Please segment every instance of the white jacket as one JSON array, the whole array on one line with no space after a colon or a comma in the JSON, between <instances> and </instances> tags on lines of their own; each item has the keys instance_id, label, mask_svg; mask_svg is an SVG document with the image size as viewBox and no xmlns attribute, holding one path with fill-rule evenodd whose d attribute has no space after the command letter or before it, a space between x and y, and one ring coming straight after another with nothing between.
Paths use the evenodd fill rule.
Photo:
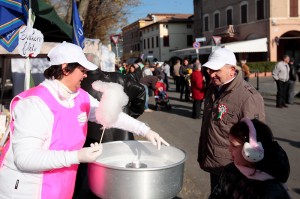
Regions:
<instances>
[{"instance_id":1,"label":"white jacket","mask_svg":"<svg viewBox=\"0 0 300 199\"><path fill-rule=\"evenodd\" d=\"M287 82L289 79L289 71L290 69L288 63L283 62L285 61L281 61L276 64L272 73L272 75L275 80L279 80L285 82Z\"/></svg>"}]
</instances>

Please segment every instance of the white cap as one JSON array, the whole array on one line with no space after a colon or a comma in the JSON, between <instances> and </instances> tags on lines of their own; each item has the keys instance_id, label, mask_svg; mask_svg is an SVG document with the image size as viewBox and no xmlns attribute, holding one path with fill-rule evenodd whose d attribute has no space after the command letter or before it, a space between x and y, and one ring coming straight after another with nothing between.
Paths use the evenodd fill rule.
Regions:
<instances>
[{"instance_id":1,"label":"white cap","mask_svg":"<svg viewBox=\"0 0 300 199\"><path fill-rule=\"evenodd\" d=\"M202 65L210 69L214 70L218 70L227 64L231 65L236 66L237 61L235 56L233 52L225 48L218 48L213 52L209 55L208 62Z\"/></svg>"},{"instance_id":2,"label":"white cap","mask_svg":"<svg viewBox=\"0 0 300 199\"><path fill-rule=\"evenodd\" d=\"M64 42L60 44L55 47L49 52L47 56L50 58L50 65L58 65L66 63L78 63L82 66L89 70L95 70L99 67L98 66L88 61L81 47L77 45L70 43L68 43L64 41Z\"/></svg>"}]
</instances>

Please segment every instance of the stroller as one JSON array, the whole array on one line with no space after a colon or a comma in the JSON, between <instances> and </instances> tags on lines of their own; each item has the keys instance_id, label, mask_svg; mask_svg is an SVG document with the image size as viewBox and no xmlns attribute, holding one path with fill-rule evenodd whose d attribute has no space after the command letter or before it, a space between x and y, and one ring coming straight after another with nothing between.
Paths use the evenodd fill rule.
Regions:
<instances>
[{"instance_id":1,"label":"stroller","mask_svg":"<svg viewBox=\"0 0 300 199\"><path fill-rule=\"evenodd\" d=\"M161 110L162 108L166 108L167 110L171 110L172 108L172 107L169 101L168 95L166 91L166 87L164 83L160 81L159 80L156 84L156 90L154 92L155 96L155 104L156 110Z\"/></svg>"}]
</instances>

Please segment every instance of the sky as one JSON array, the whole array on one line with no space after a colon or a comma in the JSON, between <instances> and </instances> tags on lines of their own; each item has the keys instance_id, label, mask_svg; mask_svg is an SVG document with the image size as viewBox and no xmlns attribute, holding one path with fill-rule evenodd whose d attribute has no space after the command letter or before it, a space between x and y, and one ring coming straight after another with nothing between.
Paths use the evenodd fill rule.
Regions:
<instances>
[{"instance_id":1,"label":"sky","mask_svg":"<svg viewBox=\"0 0 300 199\"><path fill-rule=\"evenodd\" d=\"M130 13L131 13L128 18L128 20L129 24L134 22L141 18L147 17L146 16L150 13L170 13L189 14L193 14L193 0L140 0L141 4L137 7L130 9Z\"/></svg>"}]
</instances>

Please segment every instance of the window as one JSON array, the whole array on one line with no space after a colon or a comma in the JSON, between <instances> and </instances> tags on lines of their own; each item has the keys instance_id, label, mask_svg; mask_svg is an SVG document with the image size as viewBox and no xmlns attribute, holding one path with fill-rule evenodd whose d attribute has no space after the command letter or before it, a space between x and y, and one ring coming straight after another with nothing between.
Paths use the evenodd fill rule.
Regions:
<instances>
[{"instance_id":1,"label":"window","mask_svg":"<svg viewBox=\"0 0 300 199\"><path fill-rule=\"evenodd\" d=\"M146 39L144 39L143 43L144 47L143 45L144 49L146 49Z\"/></svg>"},{"instance_id":2,"label":"window","mask_svg":"<svg viewBox=\"0 0 300 199\"><path fill-rule=\"evenodd\" d=\"M159 36L156 36L156 47L159 47Z\"/></svg>"},{"instance_id":3,"label":"window","mask_svg":"<svg viewBox=\"0 0 300 199\"><path fill-rule=\"evenodd\" d=\"M209 29L209 16L204 16L204 31L208 31Z\"/></svg>"},{"instance_id":4,"label":"window","mask_svg":"<svg viewBox=\"0 0 300 199\"><path fill-rule=\"evenodd\" d=\"M188 24L186 25L187 29L191 29L192 28L192 24Z\"/></svg>"},{"instance_id":5,"label":"window","mask_svg":"<svg viewBox=\"0 0 300 199\"><path fill-rule=\"evenodd\" d=\"M232 25L233 24L232 21L232 9L228 9L226 12L227 22L226 20L227 25Z\"/></svg>"},{"instance_id":6,"label":"window","mask_svg":"<svg viewBox=\"0 0 300 199\"><path fill-rule=\"evenodd\" d=\"M147 47L149 50L150 46L150 38L148 38L147 41Z\"/></svg>"},{"instance_id":7,"label":"window","mask_svg":"<svg viewBox=\"0 0 300 199\"><path fill-rule=\"evenodd\" d=\"M193 35L187 35L187 46L193 46Z\"/></svg>"},{"instance_id":8,"label":"window","mask_svg":"<svg viewBox=\"0 0 300 199\"><path fill-rule=\"evenodd\" d=\"M154 37L152 37L151 40L151 47L154 48Z\"/></svg>"},{"instance_id":9,"label":"window","mask_svg":"<svg viewBox=\"0 0 300 199\"><path fill-rule=\"evenodd\" d=\"M220 14L219 13L215 13L214 16L214 28L219 28L220 26L219 22L219 18Z\"/></svg>"},{"instance_id":10,"label":"window","mask_svg":"<svg viewBox=\"0 0 300 199\"><path fill-rule=\"evenodd\" d=\"M241 4L241 23L247 23L247 17L248 13L247 12L247 6L248 8L247 4L243 4L242 6Z\"/></svg>"},{"instance_id":11,"label":"window","mask_svg":"<svg viewBox=\"0 0 300 199\"><path fill-rule=\"evenodd\" d=\"M165 47L169 47L169 36L164 36L163 39L163 46Z\"/></svg>"},{"instance_id":12,"label":"window","mask_svg":"<svg viewBox=\"0 0 300 199\"><path fill-rule=\"evenodd\" d=\"M264 18L264 0L257 0L256 3L256 12L257 20L265 19Z\"/></svg>"},{"instance_id":13,"label":"window","mask_svg":"<svg viewBox=\"0 0 300 199\"><path fill-rule=\"evenodd\" d=\"M290 0L290 17L298 17L299 16L298 9L298 0Z\"/></svg>"},{"instance_id":14,"label":"window","mask_svg":"<svg viewBox=\"0 0 300 199\"><path fill-rule=\"evenodd\" d=\"M164 29L165 28L168 28L168 24L163 24Z\"/></svg>"}]
</instances>

